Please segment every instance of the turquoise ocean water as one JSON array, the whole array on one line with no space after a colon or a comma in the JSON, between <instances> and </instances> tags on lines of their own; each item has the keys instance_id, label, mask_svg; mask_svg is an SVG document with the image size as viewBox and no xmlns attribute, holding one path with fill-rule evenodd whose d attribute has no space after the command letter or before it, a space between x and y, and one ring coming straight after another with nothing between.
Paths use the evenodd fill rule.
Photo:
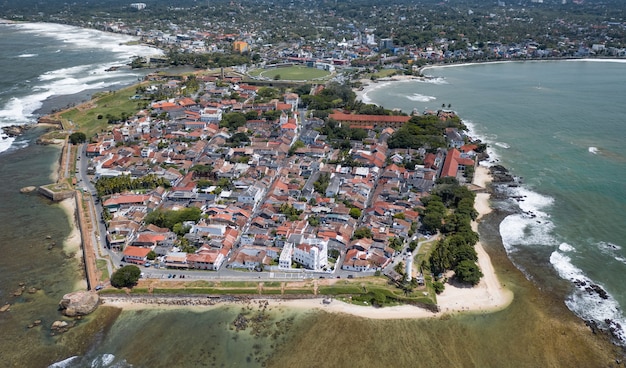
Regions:
<instances>
[{"instance_id":1,"label":"turquoise ocean water","mask_svg":"<svg viewBox=\"0 0 626 368\"><path fill-rule=\"evenodd\" d=\"M523 179L523 186L509 189L511 195L522 199L493 204L497 206L519 206L520 212L507 216L500 225L502 240L509 257L538 287L550 289L552 284L564 279L571 282L571 288L564 302L574 313L587 320L593 320L606 327L613 327L617 336L626 342L624 310L626 306L626 181L626 103L626 63L613 60L576 61L498 63L434 68L426 69L425 74L434 78L424 81L380 82L364 96L364 100L407 112L439 109L444 105L456 111L466 122L473 136L490 144L490 165L499 163ZM593 284L601 286L608 294L606 300L588 288Z\"/></svg>"}]
</instances>

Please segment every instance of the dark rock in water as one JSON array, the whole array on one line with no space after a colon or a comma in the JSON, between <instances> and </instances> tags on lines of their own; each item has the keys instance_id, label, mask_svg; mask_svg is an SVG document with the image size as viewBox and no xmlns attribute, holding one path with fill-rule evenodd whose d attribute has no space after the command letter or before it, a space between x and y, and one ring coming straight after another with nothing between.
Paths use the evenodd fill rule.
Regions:
<instances>
[{"instance_id":1,"label":"dark rock in water","mask_svg":"<svg viewBox=\"0 0 626 368\"><path fill-rule=\"evenodd\" d=\"M588 320L584 322L591 330L593 334L597 334L600 330L596 322L592 320Z\"/></svg>"},{"instance_id":2,"label":"dark rock in water","mask_svg":"<svg viewBox=\"0 0 626 368\"><path fill-rule=\"evenodd\" d=\"M99 303L99 296L96 292L82 291L77 291L69 294L65 294L59 304L59 308L64 315L71 317L87 315L93 312L97 307Z\"/></svg>"},{"instance_id":3,"label":"dark rock in water","mask_svg":"<svg viewBox=\"0 0 626 368\"><path fill-rule=\"evenodd\" d=\"M25 131L29 129L29 125L12 125L10 126L2 127L3 132L8 136L11 137L15 137L23 134L24 132Z\"/></svg>"},{"instance_id":4,"label":"dark rock in water","mask_svg":"<svg viewBox=\"0 0 626 368\"><path fill-rule=\"evenodd\" d=\"M499 183L512 183L516 180L515 179L512 175L510 175L508 170L504 167L500 165L494 165L489 168L491 176L492 176L492 182L496 184Z\"/></svg>"},{"instance_id":5,"label":"dark rock in water","mask_svg":"<svg viewBox=\"0 0 626 368\"><path fill-rule=\"evenodd\" d=\"M20 193L29 193L33 192L38 188L35 186L27 186L20 189Z\"/></svg>"},{"instance_id":6,"label":"dark rock in water","mask_svg":"<svg viewBox=\"0 0 626 368\"><path fill-rule=\"evenodd\" d=\"M592 284L585 289L591 293L595 293L603 299L608 299L608 293L598 285L596 284Z\"/></svg>"}]
</instances>

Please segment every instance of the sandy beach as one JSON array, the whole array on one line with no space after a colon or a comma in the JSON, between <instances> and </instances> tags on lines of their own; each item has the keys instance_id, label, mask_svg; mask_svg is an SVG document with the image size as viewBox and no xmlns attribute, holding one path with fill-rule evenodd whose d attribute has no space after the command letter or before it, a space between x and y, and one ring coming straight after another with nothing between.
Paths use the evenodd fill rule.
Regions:
<instances>
[{"instance_id":1,"label":"sandy beach","mask_svg":"<svg viewBox=\"0 0 626 368\"><path fill-rule=\"evenodd\" d=\"M372 103L367 97L367 93L377 88L383 87L388 83L393 83L402 81L419 80L423 77L419 77L410 75L396 75L390 77L378 79L374 81L367 79L360 79L359 81L361 84L361 88L352 90L356 93L356 100L359 100L365 103Z\"/></svg>"},{"instance_id":2,"label":"sandy beach","mask_svg":"<svg viewBox=\"0 0 626 368\"><path fill-rule=\"evenodd\" d=\"M81 258L82 256L79 251L80 251L81 241L81 235L76 223L76 202L75 198L69 198L63 200L59 202L60 207L64 210L68 218L70 224L71 230L69 235L65 240L63 245L65 250L68 254L75 253L77 258Z\"/></svg>"},{"instance_id":3,"label":"sandy beach","mask_svg":"<svg viewBox=\"0 0 626 368\"><path fill-rule=\"evenodd\" d=\"M484 276L477 286L471 288L467 287L460 287L447 283L444 292L438 296L437 300L442 312L473 311L490 311L499 310L507 307L513 301L513 293L502 285L498 279L489 256L484 249L480 241L475 246L478 257L478 264ZM490 195L487 193L477 193L475 200L475 208L479 214L476 221L472 222L472 229L477 232L478 230L478 224L483 216L491 212L491 208L489 204ZM478 165L474 175L474 184L484 188L491 180L488 168Z\"/></svg>"}]
</instances>

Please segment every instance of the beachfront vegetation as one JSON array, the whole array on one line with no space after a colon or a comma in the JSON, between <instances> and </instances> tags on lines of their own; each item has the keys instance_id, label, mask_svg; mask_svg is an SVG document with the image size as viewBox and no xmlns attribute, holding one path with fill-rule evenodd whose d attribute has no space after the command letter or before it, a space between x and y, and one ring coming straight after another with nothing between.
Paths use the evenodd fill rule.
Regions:
<instances>
[{"instance_id":1,"label":"beachfront vegetation","mask_svg":"<svg viewBox=\"0 0 626 368\"><path fill-rule=\"evenodd\" d=\"M453 178L445 178L438 181L430 196L423 199L425 210L422 222L425 230L433 233L440 232L444 236L438 240L431 252L427 262L418 263L430 268L431 272L435 275L440 275L449 270L455 270L455 276L460 282L474 285L478 283L482 274L476 263L478 258L474 246L479 240L478 234L471 229L471 222L477 218L477 213L474 207L475 194L460 184Z\"/></svg>"},{"instance_id":2,"label":"beachfront vegetation","mask_svg":"<svg viewBox=\"0 0 626 368\"><path fill-rule=\"evenodd\" d=\"M97 133L108 130L109 120L114 121L119 121L122 116L131 116L144 107L144 102L131 99L136 93L137 86L132 86L121 90L105 92L94 95L92 100L86 105L81 105L62 112L58 116L63 122L71 122L73 125L72 129L79 130L85 134L87 138L93 137Z\"/></svg>"},{"instance_id":3,"label":"beachfront vegetation","mask_svg":"<svg viewBox=\"0 0 626 368\"><path fill-rule=\"evenodd\" d=\"M117 288L130 287L136 285L141 275L141 271L138 266L132 265L127 265L115 271L111 277L111 285Z\"/></svg>"}]
</instances>

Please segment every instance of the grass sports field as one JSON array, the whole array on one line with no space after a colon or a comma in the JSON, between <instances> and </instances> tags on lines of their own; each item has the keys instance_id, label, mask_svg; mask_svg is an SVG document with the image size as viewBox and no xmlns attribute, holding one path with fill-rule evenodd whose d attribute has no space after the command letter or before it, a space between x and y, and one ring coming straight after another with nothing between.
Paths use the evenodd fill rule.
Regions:
<instances>
[{"instance_id":1,"label":"grass sports field","mask_svg":"<svg viewBox=\"0 0 626 368\"><path fill-rule=\"evenodd\" d=\"M291 66L289 67L273 68L252 70L249 74L253 77L258 77L273 80L315 80L324 79L330 76L330 72L324 70L302 66Z\"/></svg>"}]
</instances>

